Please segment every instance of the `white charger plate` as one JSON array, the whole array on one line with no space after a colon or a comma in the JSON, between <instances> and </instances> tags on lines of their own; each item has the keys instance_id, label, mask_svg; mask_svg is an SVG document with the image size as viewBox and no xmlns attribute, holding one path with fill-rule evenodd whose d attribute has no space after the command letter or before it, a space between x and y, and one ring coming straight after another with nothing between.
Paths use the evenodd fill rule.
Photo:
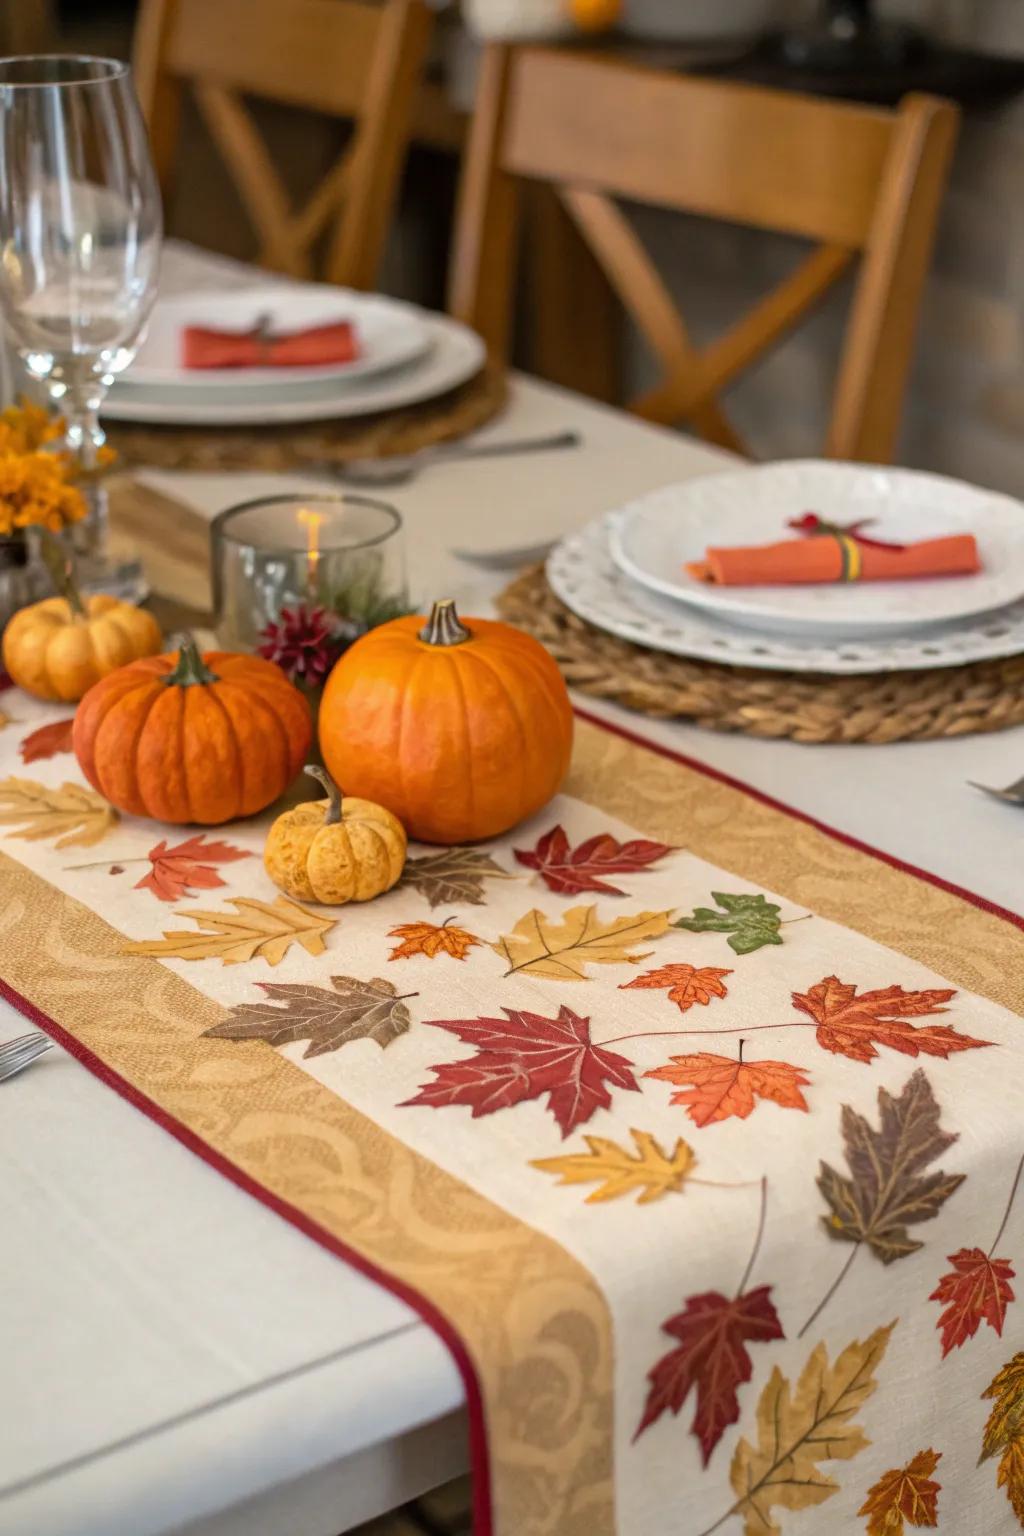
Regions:
<instances>
[{"instance_id":1,"label":"white charger plate","mask_svg":"<svg viewBox=\"0 0 1024 1536\"><path fill-rule=\"evenodd\" d=\"M601 629L642 646L675 655L738 666L832 675L882 673L905 669L924 670L1019 654L1024 650L1024 600L995 613L901 637L879 637L863 641L786 636L735 626L702 610L655 593L633 581L613 561L609 547L609 519L605 515L561 542L547 559L547 577L557 596L581 618Z\"/></svg>"},{"instance_id":2,"label":"white charger plate","mask_svg":"<svg viewBox=\"0 0 1024 1536\"><path fill-rule=\"evenodd\" d=\"M122 380L136 390L180 390L186 393L223 389L235 396L249 391L272 392L283 399L304 385L363 378L407 364L425 352L430 342L418 311L411 306L382 297L324 285L291 285L276 281L229 293L179 295L157 300L150 318L145 338ZM357 331L361 355L352 361L308 367L186 370L181 361L182 332L191 325L243 332L254 328L265 316L272 332L290 332L349 320Z\"/></svg>"},{"instance_id":3,"label":"white charger plate","mask_svg":"<svg viewBox=\"0 0 1024 1536\"><path fill-rule=\"evenodd\" d=\"M613 513L608 527L612 557L621 570L646 588L731 623L782 635L836 638L906 633L991 612L1024 596L1024 507L1014 499L925 472L810 460L783 462L695 479L657 491ZM836 523L872 518L869 535L904 543L961 532L975 533L983 571L971 576L904 581L768 587L721 587L688 577L684 563L701 559L707 547L767 543L798 536L786 527L787 520L810 511Z\"/></svg>"},{"instance_id":4,"label":"white charger plate","mask_svg":"<svg viewBox=\"0 0 1024 1536\"><path fill-rule=\"evenodd\" d=\"M115 383L101 410L104 419L148 424L204 427L293 423L361 416L419 403L447 393L478 373L485 361L485 347L477 334L451 318L420 311L420 321L426 334L427 350L420 358L402 367L360 380L323 380L301 386L288 398L254 394L233 395L218 391L134 390L129 382Z\"/></svg>"}]
</instances>

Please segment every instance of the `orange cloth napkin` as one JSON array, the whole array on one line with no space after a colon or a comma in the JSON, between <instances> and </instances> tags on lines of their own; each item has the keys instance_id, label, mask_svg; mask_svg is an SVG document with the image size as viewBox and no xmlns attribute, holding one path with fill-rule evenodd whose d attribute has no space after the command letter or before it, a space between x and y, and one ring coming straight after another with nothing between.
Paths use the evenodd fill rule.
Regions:
<instances>
[{"instance_id":1,"label":"orange cloth napkin","mask_svg":"<svg viewBox=\"0 0 1024 1536\"><path fill-rule=\"evenodd\" d=\"M233 332L195 326L185 328L182 334L182 362L186 369L219 369L269 367L311 367L352 362L360 356L360 349L356 330L351 322L343 321L298 331L266 335L256 329L245 332Z\"/></svg>"},{"instance_id":2,"label":"orange cloth napkin","mask_svg":"<svg viewBox=\"0 0 1024 1536\"><path fill-rule=\"evenodd\" d=\"M981 569L975 538L970 534L947 536L900 547L885 547L860 542L846 534L830 534L757 546L707 549L704 560L686 564L686 572L696 580L730 586L830 583L859 580L874 581L971 574Z\"/></svg>"}]
</instances>

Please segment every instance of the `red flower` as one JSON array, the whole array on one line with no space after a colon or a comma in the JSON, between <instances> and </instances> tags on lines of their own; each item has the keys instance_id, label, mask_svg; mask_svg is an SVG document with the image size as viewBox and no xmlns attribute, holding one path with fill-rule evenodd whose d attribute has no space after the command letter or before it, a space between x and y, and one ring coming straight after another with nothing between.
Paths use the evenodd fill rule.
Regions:
<instances>
[{"instance_id":1,"label":"red flower","mask_svg":"<svg viewBox=\"0 0 1024 1536\"><path fill-rule=\"evenodd\" d=\"M282 609L279 623L269 622L261 632L261 643L257 648L257 654L276 663L293 683L315 689L322 684L344 645L344 637L338 635L333 617L320 607L308 609L304 603L293 610Z\"/></svg>"}]
</instances>

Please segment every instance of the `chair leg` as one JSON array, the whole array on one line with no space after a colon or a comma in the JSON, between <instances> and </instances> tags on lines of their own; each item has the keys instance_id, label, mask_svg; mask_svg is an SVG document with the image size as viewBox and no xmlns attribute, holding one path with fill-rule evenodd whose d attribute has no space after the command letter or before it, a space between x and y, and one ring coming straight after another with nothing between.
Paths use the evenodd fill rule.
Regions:
<instances>
[{"instance_id":1,"label":"chair leg","mask_svg":"<svg viewBox=\"0 0 1024 1536\"><path fill-rule=\"evenodd\" d=\"M530 188L525 210L526 321L525 366L540 377L609 403L619 403L622 318L620 307L607 278L551 188L538 185Z\"/></svg>"}]
</instances>

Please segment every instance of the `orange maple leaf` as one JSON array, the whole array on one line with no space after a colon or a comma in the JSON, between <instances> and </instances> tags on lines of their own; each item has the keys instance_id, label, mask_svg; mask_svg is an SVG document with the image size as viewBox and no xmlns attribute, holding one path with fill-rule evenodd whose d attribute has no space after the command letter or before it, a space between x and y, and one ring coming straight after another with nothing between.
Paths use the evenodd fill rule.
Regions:
<instances>
[{"instance_id":1,"label":"orange maple leaf","mask_svg":"<svg viewBox=\"0 0 1024 1536\"><path fill-rule=\"evenodd\" d=\"M825 1049L865 1063L879 1055L876 1045L883 1045L914 1058L922 1053L946 1059L952 1053L992 1044L965 1035L948 1026L913 1026L907 1018L949 1011L941 1006L955 995L954 989L933 989L907 992L897 985L857 994L857 988L831 975L809 989L807 994L792 993L793 1006L816 1021L816 1040Z\"/></svg>"},{"instance_id":2,"label":"orange maple leaf","mask_svg":"<svg viewBox=\"0 0 1024 1536\"><path fill-rule=\"evenodd\" d=\"M681 1012L685 1012L695 1004L707 1005L713 997L724 998L728 990L721 978L731 974L732 970L713 967L696 968L688 963L678 963L664 966L639 976L630 982L622 985L619 989L668 989L668 999L676 1004Z\"/></svg>"},{"instance_id":3,"label":"orange maple leaf","mask_svg":"<svg viewBox=\"0 0 1024 1536\"><path fill-rule=\"evenodd\" d=\"M915 1528L937 1527L937 1499L941 1485L929 1479L942 1455L929 1449L918 1452L905 1467L888 1471L872 1486L858 1514L871 1516L866 1529L869 1536L903 1536L906 1523Z\"/></svg>"},{"instance_id":4,"label":"orange maple leaf","mask_svg":"<svg viewBox=\"0 0 1024 1536\"><path fill-rule=\"evenodd\" d=\"M403 940L390 953L389 960L423 955L431 959L443 952L455 959L464 960L470 947L482 944L481 940L466 930L456 926L447 926L452 920L448 919L445 924L437 925L427 922L419 922L399 925L389 931L388 936Z\"/></svg>"},{"instance_id":5,"label":"orange maple leaf","mask_svg":"<svg viewBox=\"0 0 1024 1536\"><path fill-rule=\"evenodd\" d=\"M808 1106L800 1090L810 1082L804 1070L787 1063L771 1060L743 1061L710 1053L697 1053L672 1057L669 1063L647 1072L645 1076L685 1086L683 1091L672 1095L670 1103L687 1105L690 1119L700 1127L732 1117L745 1118L755 1109L757 1099L770 1100L782 1107L807 1111Z\"/></svg>"}]
</instances>

